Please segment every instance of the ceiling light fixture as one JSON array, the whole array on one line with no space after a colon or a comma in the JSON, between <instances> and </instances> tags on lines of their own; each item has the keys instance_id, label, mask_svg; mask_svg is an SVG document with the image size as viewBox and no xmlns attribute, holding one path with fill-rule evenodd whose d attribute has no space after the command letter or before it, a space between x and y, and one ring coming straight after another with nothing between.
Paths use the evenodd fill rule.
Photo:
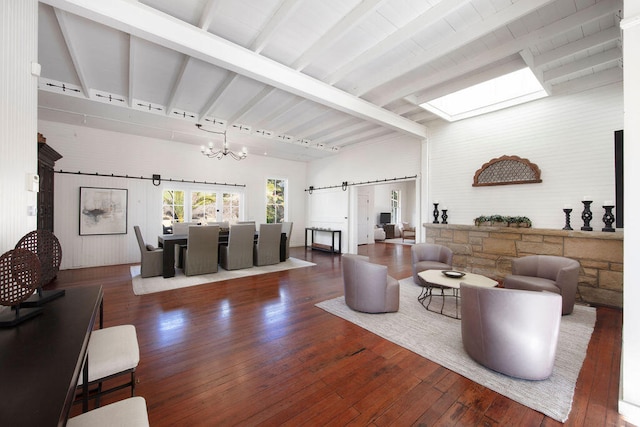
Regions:
<instances>
[{"instance_id":1,"label":"ceiling light fixture","mask_svg":"<svg viewBox=\"0 0 640 427\"><path fill-rule=\"evenodd\" d=\"M203 128L201 124L196 124L196 127L201 130L210 133L216 134L223 135L224 138L223 143L223 148L219 150L215 150L214 147L213 142L209 142L208 146L201 146L201 153L205 156L209 158L216 158L219 160L226 156L230 156L234 159L239 161L247 157L247 150L244 146L237 154L229 149L227 140L226 139L226 131L222 132L210 130Z\"/></svg>"}]
</instances>

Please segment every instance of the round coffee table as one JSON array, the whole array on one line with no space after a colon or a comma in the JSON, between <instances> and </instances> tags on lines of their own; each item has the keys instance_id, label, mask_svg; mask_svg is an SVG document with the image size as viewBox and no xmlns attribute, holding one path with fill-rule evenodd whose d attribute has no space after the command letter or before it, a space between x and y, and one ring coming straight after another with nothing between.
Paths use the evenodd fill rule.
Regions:
<instances>
[{"instance_id":1,"label":"round coffee table","mask_svg":"<svg viewBox=\"0 0 640 427\"><path fill-rule=\"evenodd\" d=\"M460 283L463 282L473 285L487 287L495 287L498 282L485 276L473 273L457 272L463 275L460 277L449 277L444 274L442 270L428 270L417 273L423 283L423 289L417 300L429 311L435 312L453 318L460 319L459 306L458 302ZM432 301L434 289L440 289L440 295L434 295L442 297L442 303L440 311L430 309L429 307ZM446 297L451 297L455 298L456 310L455 315L447 314L444 310ZM451 294L446 294L445 289L451 289ZM428 302L425 305L427 298Z\"/></svg>"}]
</instances>

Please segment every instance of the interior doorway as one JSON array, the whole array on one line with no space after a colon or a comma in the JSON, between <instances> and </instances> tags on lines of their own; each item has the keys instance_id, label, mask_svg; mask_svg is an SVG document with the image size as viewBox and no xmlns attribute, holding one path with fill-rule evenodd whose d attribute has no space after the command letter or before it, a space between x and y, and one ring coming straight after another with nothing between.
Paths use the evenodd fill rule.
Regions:
<instances>
[{"instance_id":1,"label":"interior doorway","mask_svg":"<svg viewBox=\"0 0 640 427\"><path fill-rule=\"evenodd\" d=\"M370 220L369 209L369 193L364 191L358 193L358 205L357 209L358 215L357 230L358 228L357 239L357 245L369 244L369 238L373 233L373 225Z\"/></svg>"},{"instance_id":2,"label":"interior doorway","mask_svg":"<svg viewBox=\"0 0 640 427\"><path fill-rule=\"evenodd\" d=\"M399 217L397 222L407 222L412 226L416 226L416 243L420 241L420 206L419 187L416 179L407 179L409 180L369 184L357 187L357 197L352 206L355 212L350 212L351 218L357 218L355 238L357 245L374 243L374 229L379 223L379 213L384 212L391 212L392 190L399 190L401 196ZM368 198L368 203L364 203L365 198ZM398 224L394 224L396 228Z\"/></svg>"}]
</instances>

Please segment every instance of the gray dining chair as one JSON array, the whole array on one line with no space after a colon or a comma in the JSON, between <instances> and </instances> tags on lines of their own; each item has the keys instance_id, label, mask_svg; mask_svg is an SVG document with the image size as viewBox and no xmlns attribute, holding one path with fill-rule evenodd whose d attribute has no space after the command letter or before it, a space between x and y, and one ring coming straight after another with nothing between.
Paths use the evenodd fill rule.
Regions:
<instances>
[{"instance_id":1,"label":"gray dining chair","mask_svg":"<svg viewBox=\"0 0 640 427\"><path fill-rule=\"evenodd\" d=\"M247 225L249 224L254 226L254 232L257 231L255 223L255 221L239 221L235 224L242 225Z\"/></svg>"},{"instance_id":2,"label":"gray dining chair","mask_svg":"<svg viewBox=\"0 0 640 427\"><path fill-rule=\"evenodd\" d=\"M255 245L254 252L254 258L253 262L255 266L260 266L276 264L280 262L280 247L282 228L282 223L276 223L274 224L260 224L258 240Z\"/></svg>"},{"instance_id":3,"label":"gray dining chair","mask_svg":"<svg viewBox=\"0 0 640 427\"><path fill-rule=\"evenodd\" d=\"M196 226L199 224L196 222L175 222L172 227L172 233L175 235L187 235L190 226ZM175 244L174 248L175 258L175 266L179 268L184 268L184 263L183 256L186 249L186 245Z\"/></svg>"},{"instance_id":4,"label":"gray dining chair","mask_svg":"<svg viewBox=\"0 0 640 427\"><path fill-rule=\"evenodd\" d=\"M220 227L221 230L228 230L229 226L229 222L227 221L222 221L218 222L208 222L207 225L212 226L212 225L216 225Z\"/></svg>"},{"instance_id":5,"label":"gray dining chair","mask_svg":"<svg viewBox=\"0 0 640 427\"><path fill-rule=\"evenodd\" d=\"M141 254L141 277L144 278L158 276L162 275L163 271L163 249L159 249L145 243L142 236L139 226L134 226L134 230Z\"/></svg>"},{"instance_id":6,"label":"gray dining chair","mask_svg":"<svg viewBox=\"0 0 640 427\"><path fill-rule=\"evenodd\" d=\"M187 276L202 274L214 273L218 271L218 253L219 233L220 227L216 225L212 226L189 226L187 246L184 252L184 274Z\"/></svg>"},{"instance_id":7,"label":"gray dining chair","mask_svg":"<svg viewBox=\"0 0 640 427\"><path fill-rule=\"evenodd\" d=\"M253 251L255 228L254 224L238 224L234 225L230 225L229 232L228 243L219 246L220 266L227 270L232 270L253 267Z\"/></svg>"},{"instance_id":8,"label":"gray dining chair","mask_svg":"<svg viewBox=\"0 0 640 427\"><path fill-rule=\"evenodd\" d=\"M188 228L191 226L195 226L199 224L196 222L183 222L181 223L177 222L172 225L174 235L186 235L188 232Z\"/></svg>"}]
</instances>

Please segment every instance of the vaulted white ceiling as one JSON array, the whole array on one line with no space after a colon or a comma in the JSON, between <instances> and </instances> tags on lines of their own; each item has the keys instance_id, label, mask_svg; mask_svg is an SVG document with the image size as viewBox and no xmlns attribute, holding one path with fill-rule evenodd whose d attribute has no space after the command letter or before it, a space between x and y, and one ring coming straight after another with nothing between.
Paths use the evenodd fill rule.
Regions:
<instances>
[{"instance_id":1,"label":"vaulted white ceiling","mask_svg":"<svg viewBox=\"0 0 640 427\"><path fill-rule=\"evenodd\" d=\"M419 108L420 104L471 85L529 65L551 95L573 93L623 80L620 28L622 0L151 0L41 0L39 8L39 61L42 67L39 85L39 118L200 145L215 137L196 128L196 122L209 130L226 131L231 148L248 147L249 153L306 161L329 156L350 145L373 143L403 134L419 140L427 136L427 126L437 117Z\"/></svg>"}]
</instances>

